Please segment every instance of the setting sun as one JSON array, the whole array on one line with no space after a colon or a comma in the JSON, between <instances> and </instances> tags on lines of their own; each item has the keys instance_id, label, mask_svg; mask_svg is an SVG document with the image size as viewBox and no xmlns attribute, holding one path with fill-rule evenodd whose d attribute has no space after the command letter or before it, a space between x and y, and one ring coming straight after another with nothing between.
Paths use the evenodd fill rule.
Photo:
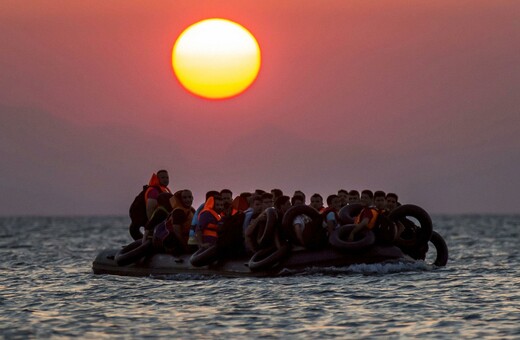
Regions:
<instances>
[{"instance_id":1,"label":"setting sun","mask_svg":"<svg viewBox=\"0 0 520 340\"><path fill-rule=\"evenodd\" d=\"M180 82L189 92L202 97L212 99L219 99L228 98L240 94L251 85L258 75L261 60L260 49L255 37L244 27L234 22L224 19L215 18L204 20L194 24L185 29L175 42L172 54L172 63L174 72Z\"/></svg>"}]
</instances>

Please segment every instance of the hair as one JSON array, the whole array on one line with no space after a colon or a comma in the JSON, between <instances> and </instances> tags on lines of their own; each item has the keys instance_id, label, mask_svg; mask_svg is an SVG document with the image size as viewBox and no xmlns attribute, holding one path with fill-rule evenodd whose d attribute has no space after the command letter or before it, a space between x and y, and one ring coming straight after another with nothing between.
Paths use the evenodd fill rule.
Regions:
<instances>
[{"instance_id":1,"label":"hair","mask_svg":"<svg viewBox=\"0 0 520 340\"><path fill-rule=\"evenodd\" d=\"M300 195L296 194L298 195L294 195L291 199L291 204L294 205L297 200L300 200L303 204L304 200L304 197Z\"/></svg>"},{"instance_id":2,"label":"hair","mask_svg":"<svg viewBox=\"0 0 520 340\"><path fill-rule=\"evenodd\" d=\"M275 188L276 189L272 189L271 192L272 193L274 197L278 197L283 196L283 191L281 189Z\"/></svg>"},{"instance_id":3,"label":"hair","mask_svg":"<svg viewBox=\"0 0 520 340\"><path fill-rule=\"evenodd\" d=\"M344 193L348 195L348 191L344 189L339 189L337 194L339 195L340 193Z\"/></svg>"},{"instance_id":4,"label":"hair","mask_svg":"<svg viewBox=\"0 0 520 340\"><path fill-rule=\"evenodd\" d=\"M254 194L259 195L263 195L261 194L265 193L265 191L261 189L255 189Z\"/></svg>"},{"instance_id":5,"label":"hair","mask_svg":"<svg viewBox=\"0 0 520 340\"><path fill-rule=\"evenodd\" d=\"M328 206L331 206L332 205L332 201L339 196L335 194L331 194L333 195L329 195L326 200Z\"/></svg>"},{"instance_id":6,"label":"hair","mask_svg":"<svg viewBox=\"0 0 520 340\"><path fill-rule=\"evenodd\" d=\"M254 195L252 200L253 202L256 201L262 202L263 200L261 196L262 195Z\"/></svg>"},{"instance_id":7,"label":"hair","mask_svg":"<svg viewBox=\"0 0 520 340\"><path fill-rule=\"evenodd\" d=\"M304 192L300 190L295 190L293 197L295 195L299 195L305 198L306 197Z\"/></svg>"},{"instance_id":8,"label":"hair","mask_svg":"<svg viewBox=\"0 0 520 340\"><path fill-rule=\"evenodd\" d=\"M252 193L248 192L241 192L239 196L247 199L248 198L252 196Z\"/></svg>"},{"instance_id":9,"label":"hair","mask_svg":"<svg viewBox=\"0 0 520 340\"><path fill-rule=\"evenodd\" d=\"M274 203L274 206L276 209L280 209L282 205L286 204L289 200L290 202L290 197L284 195L277 198Z\"/></svg>"},{"instance_id":10,"label":"hair","mask_svg":"<svg viewBox=\"0 0 520 340\"><path fill-rule=\"evenodd\" d=\"M162 172L168 173L168 171L164 169L159 169L161 170L157 171L156 175L157 173L157 175Z\"/></svg>"},{"instance_id":11,"label":"hair","mask_svg":"<svg viewBox=\"0 0 520 340\"><path fill-rule=\"evenodd\" d=\"M361 194L365 194L369 196L370 199L373 199L374 197L373 192L370 190L366 189L362 191Z\"/></svg>"},{"instance_id":12,"label":"hair","mask_svg":"<svg viewBox=\"0 0 520 340\"><path fill-rule=\"evenodd\" d=\"M354 196L358 196L360 195L358 191L356 190L352 190L347 194Z\"/></svg>"},{"instance_id":13,"label":"hair","mask_svg":"<svg viewBox=\"0 0 520 340\"><path fill-rule=\"evenodd\" d=\"M222 196L219 194L217 194L211 197L215 198L213 199L216 200L223 200Z\"/></svg>"},{"instance_id":14,"label":"hair","mask_svg":"<svg viewBox=\"0 0 520 340\"><path fill-rule=\"evenodd\" d=\"M373 197L374 195L374 199L378 197L381 197L386 198L386 195L384 191L378 190L379 191L375 191Z\"/></svg>"},{"instance_id":15,"label":"hair","mask_svg":"<svg viewBox=\"0 0 520 340\"><path fill-rule=\"evenodd\" d=\"M271 193L265 192L261 195L262 200L269 199L273 199L273 195Z\"/></svg>"},{"instance_id":16,"label":"hair","mask_svg":"<svg viewBox=\"0 0 520 340\"><path fill-rule=\"evenodd\" d=\"M320 198L323 202L323 198L319 193L315 193L311 196L311 200L313 198Z\"/></svg>"},{"instance_id":17,"label":"hair","mask_svg":"<svg viewBox=\"0 0 520 340\"><path fill-rule=\"evenodd\" d=\"M205 196L206 200L206 202L209 197L214 197L216 195L220 195L218 191L212 190L211 190L207 192Z\"/></svg>"},{"instance_id":18,"label":"hair","mask_svg":"<svg viewBox=\"0 0 520 340\"><path fill-rule=\"evenodd\" d=\"M386 198L391 197L395 198L396 202L398 201L398 197L397 194L393 193L388 193L386 196Z\"/></svg>"},{"instance_id":19,"label":"hair","mask_svg":"<svg viewBox=\"0 0 520 340\"><path fill-rule=\"evenodd\" d=\"M232 192L230 189L223 189L220 191L220 195L226 194L230 194L232 196L233 193Z\"/></svg>"}]
</instances>

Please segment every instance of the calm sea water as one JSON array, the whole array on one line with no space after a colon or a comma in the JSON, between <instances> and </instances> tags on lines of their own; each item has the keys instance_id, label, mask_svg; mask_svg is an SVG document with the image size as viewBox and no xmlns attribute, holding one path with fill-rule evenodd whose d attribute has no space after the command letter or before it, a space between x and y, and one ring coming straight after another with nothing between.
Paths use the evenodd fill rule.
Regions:
<instances>
[{"instance_id":1,"label":"calm sea water","mask_svg":"<svg viewBox=\"0 0 520 340\"><path fill-rule=\"evenodd\" d=\"M360 338L371 337L394 338L483 338L520 339L520 216L466 216L433 216L434 228L446 239L450 252L449 264L443 268L435 268L424 262L414 264L362 265L326 270L310 270L302 275L277 278L234 278L175 276L164 278L134 278L92 274L91 264L98 252L105 248L115 248L130 241L127 231L128 219L124 217L49 218L43 217L0 218L0 338L12 339L61 337L102 338L310 338Z\"/></svg>"}]
</instances>

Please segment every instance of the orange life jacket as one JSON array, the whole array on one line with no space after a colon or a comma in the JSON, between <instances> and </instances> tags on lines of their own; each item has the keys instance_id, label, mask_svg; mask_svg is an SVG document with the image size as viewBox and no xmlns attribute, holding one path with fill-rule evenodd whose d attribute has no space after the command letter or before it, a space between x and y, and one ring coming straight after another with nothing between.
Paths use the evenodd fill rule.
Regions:
<instances>
[{"instance_id":1,"label":"orange life jacket","mask_svg":"<svg viewBox=\"0 0 520 340\"><path fill-rule=\"evenodd\" d=\"M148 197L151 190L160 190L160 194L166 192L171 193L170 189L168 187L164 186L161 185L158 177L154 172L151 177L147 189L144 196L145 200L145 204L147 205L148 201Z\"/></svg>"},{"instance_id":2,"label":"orange life jacket","mask_svg":"<svg viewBox=\"0 0 520 340\"><path fill-rule=\"evenodd\" d=\"M362 210L360 214L356 217L354 222L357 224L361 223L361 222L366 216L366 209L370 210L371 214L371 217L367 225L368 230L369 229L373 229L375 227L379 213L378 210L373 207L367 207Z\"/></svg>"},{"instance_id":3,"label":"orange life jacket","mask_svg":"<svg viewBox=\"0 0 520 340\"><path fill-rule=\"evenodd\" d=\"M176 210L180 210L183 211L186 217L185 218L181 225L181 228L183 240L182 241L187 244L189 237L189 232L191 227L191 223L193 216L193 212L191 207L187 207L182 204L182 200L180 194L183 192L181 191L175 193L175 195L171 197L170 202L172 207L172 211L169 216L167 220L167 225L173 226L173 221L171 220L173 215Z\"/></svg>"},{"instance_id":4,"label":"orange life jacket","mask_svg":"<svg viewBox=\"0 0 520 340\"><path fill-rule=\"evenodd\" d=\"M199 220L202 213L207 212L211 213L215 219L216 219L217 223L210 223L202 230L202 235L204 236L208 236L217 238L218 236L218 224L216 224L221 220L221 216L215 212L214 207L214 199L213 197L209 197L204 206L204 208L200 211L199 216Z\"/></svg>"}]
</instances>

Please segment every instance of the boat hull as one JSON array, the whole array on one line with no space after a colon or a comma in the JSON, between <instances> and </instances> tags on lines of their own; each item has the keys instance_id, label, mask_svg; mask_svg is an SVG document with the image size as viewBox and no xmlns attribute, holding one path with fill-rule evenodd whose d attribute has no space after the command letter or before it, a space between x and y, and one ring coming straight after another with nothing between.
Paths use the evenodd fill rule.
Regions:
<instances>
[{"instance_id":1,"label":"boat hull","mask_svg":"<svg viewBox=\"0 0 520 340\"><path fill-rule=\"evenodd\" d=\"M197 267L192 266L190 262L190 255L173 256L168 254L154 254L128 266L118 266L114 259L118 249L108 249L101 252L93 262L93 274L106 274L128 276L163 276L179 274L214 275L231 277L252 276L258 277L265 276L279 276L285 273L299 271L313 267L342 267L357 264L367 264L387 262L410 261L399 248L394 246L373 246L363 251L355 253L342 252L331 248L312 251L308 250L292 251L289 256L274 268L260 271L251 271L248 265L250 258L223 260L207 266Z\"/></svg>"}]
</instances>

